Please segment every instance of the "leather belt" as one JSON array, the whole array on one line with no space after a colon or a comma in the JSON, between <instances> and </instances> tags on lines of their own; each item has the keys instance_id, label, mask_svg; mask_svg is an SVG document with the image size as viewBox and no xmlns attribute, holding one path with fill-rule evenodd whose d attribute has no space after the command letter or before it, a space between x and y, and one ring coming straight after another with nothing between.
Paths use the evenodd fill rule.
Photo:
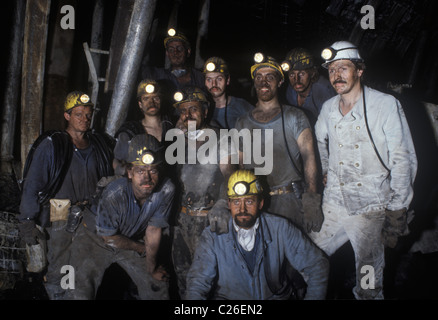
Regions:
<instances>
[{"instance_id":1,"label":"leather belt","mask_svg":"<svg viewBox=\"0 0 438 320\"><path fill-rule=\"evenodd\" d=\"M272 191L269 192L269 195L273 196L274 195L278 195L285 194L289 193L294 192L293 188L290 184L289 186L286 186L277 188L273 188Z\"/></svg>"},{"instance_id":2,"label":"leather belt","mask_svg":"<svg viewBox=\"0 0 438 320\"><path fill-rule=\"evenodd\" d=\"M184 206L182 206L181 211L183 213L192 216L207 216L207 215L209 211L210 210L206 210L198 209L193 210Z\"/></svg>"}]
</instances>

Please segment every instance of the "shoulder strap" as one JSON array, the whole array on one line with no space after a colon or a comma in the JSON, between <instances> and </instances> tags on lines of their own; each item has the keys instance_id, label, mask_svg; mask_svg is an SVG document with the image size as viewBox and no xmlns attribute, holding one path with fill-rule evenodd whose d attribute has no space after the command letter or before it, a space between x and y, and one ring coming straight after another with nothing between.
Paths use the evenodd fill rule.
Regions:
<instances>
[{"instance_id":1,"label":"shoulder strap","mask_svg":"<svg viewBox=\"0 0 438 320\"><path fill-rule=\"evenodd\" d=\"M281 111L283 135L287 151L292 164L294 168L302 180L303 180L303 175L301 171L296 164L292 156L289 148L287 139L286 135L284 110L283 111L283 106L284 105L280 104Z\"/></svg>"},{"instance_id":2,"label":"shoulder strap","mask_svg":"<svg viewBox=\"0 0 438 320\"><path fill-rule=\"evenodd\" d=\"M112 164L113 158L113 151L115 144L115 139L105 134L103 135L95 132L93 133L89 132L88 137L90 142L93 146L95 148L99 175L101 177L106 177L114 175Z\"/></svg>"},{"instance_id":3,"label":"shoulder strap","mask_svg":"<svg viewBox=\"0 0 438 320\"><path fill-rule=\"evenodd\" d=\"M60 187L65 177L67 171L70 165L73 151L73 145L70 136L64 131L52 130L44 133L37 138L28 154L23 172L23 178L21 181L21 185L23 185L32 162L35 151L42 141L49 137L52 141L54 153L53 156L53 166L51 166L49 176L49 181L39 193L39 203L42 204L46 202L56 194Z\"/></svg>"},{"instance_id":4,"label":"shoulder strap","mask_svg":"<svg viewBox=\"0 0 438 320\"><path fill-rule=\"evenodd\" d=\"M381 157L376 146L369 127L368 121L366 107L365 92L365 88L366 87L362 86L363 96L362 94L363 102L363 106L364 118L368 135L369 135L370 141L375 152L381 164L388 173L389 176L390 172L390 169L386 166Z\"/></svg>"}]
</instances>

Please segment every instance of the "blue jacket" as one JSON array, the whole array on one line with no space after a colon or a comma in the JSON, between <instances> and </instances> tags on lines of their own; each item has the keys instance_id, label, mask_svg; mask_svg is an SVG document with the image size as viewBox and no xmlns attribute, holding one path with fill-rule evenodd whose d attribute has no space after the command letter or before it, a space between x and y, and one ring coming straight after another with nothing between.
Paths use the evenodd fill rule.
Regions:
<instances>
[{"instance_id":1,"label":"blue jacket","mask_svg":"<svg viewBox=\"0 0 438 320\"><path fill-rule=\"evenodd\" d=\"M260 232L261 239L258 243L255 268L252 274L239 250L231 218L229 222L229 232L221 235L211 231L209 226L204 230L195 253L194 260L187 276L187 285L186 298L190 300L200 300L207 299L211 293L213 299L248 300L288 299L292 291L290 284L285 278L284 267L287 261L302 274L308 285L306 299L312 300L325 298L329 271L329 264L328 260L321 250L313 244L311 240L294 226L286 219L263 212L260 217L260 224L257 232ZM216 289L210 293L212 287Z\"/></svg>"}]
</instances>

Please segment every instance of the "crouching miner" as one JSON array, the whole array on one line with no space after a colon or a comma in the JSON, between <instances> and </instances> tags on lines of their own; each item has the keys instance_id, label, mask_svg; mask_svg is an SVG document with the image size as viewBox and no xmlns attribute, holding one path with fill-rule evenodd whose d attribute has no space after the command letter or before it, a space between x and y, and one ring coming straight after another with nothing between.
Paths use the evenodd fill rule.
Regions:
<instances>
[{"instance_id":1,"label":"crouching miner","mask_svg":"<svg viewBox=\"0 0 438 320\"><path fill-rule=\"evenodd\" d=\"M296 227L285 218L260 211L264 202L262 195L262 189L256 176L250 170L237 170L230 177L228 181L228 202L231 213L229 221L229 232L220 234L211 231L210 226L204 230L195 252L194 259L187 276L187 286L186 299L201 300L205 299L250 300L265 300L272 299L285 300L291 297L293 288L284 271L287 261L303 275L308 287L305 299L324 299L326 294L329 266L328 260L322 251L318 248Z\"/></svg>"},{"instance_id":2,"label":"crouching miner","mask_svg":"<svg viewBox=\"0 0 438 320\"><path fill-rule=\"evenodd\" d=\"M109 183L103 191L96 209L85 211L83 222L78 228L77 235L73 240L70 264L75 268L75 288L67 291L66 299L94 299L106 269L115 262L125 270L137 287L139 299L147 300L169 299L168 273L162 267L157 265L157 256L162 234L162 228L168 227L168 220L174 196L175 187L169 178L162 176L161 166L164 160L164 151L160 143L152 136L147 134L135 135L130 143L128 151L127 177L122 177Z\"/></svg>"}]
</instances>

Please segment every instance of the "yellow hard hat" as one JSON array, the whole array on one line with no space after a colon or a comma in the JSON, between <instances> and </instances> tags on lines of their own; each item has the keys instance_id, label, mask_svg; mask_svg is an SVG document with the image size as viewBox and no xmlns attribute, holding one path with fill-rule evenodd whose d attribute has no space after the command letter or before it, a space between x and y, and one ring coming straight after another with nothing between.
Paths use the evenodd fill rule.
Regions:
<instances>
[{"instance_id":1,"label":"yellow hard hat","mask_svg":"<svg viewBox=\"0 0 438 320\"><path fill-rule=\"evenodd\" d=\"M252 79L254 79L255 73L258 69L262 68L267 67L271 68L277 71L280 75L282 79L284 79L284 75L281 67L279 63L273 58L269 56L265 56L264 54L260 53L255 53L254 58L255 63L251 68L251 75Z\"/></svg>"},{"instance_id":2,"label":"yellow hard hat","mask_svg":"<svg viewBox=\"0 0 438 320\"><path fill-rule=\"evenodd\" d=\"M64 112L66 112L71 109L77 106L89 106L93 107L94 105L91 101L90 97L88 95L81 91L73 91L68 94L65 101L64 106Z\"/></svg>"},{"instance_id":3,"label":"yellow hard hat","mask_svg":"<svg viewBox=\"0 0 438 320\"><path fill-rule=\"evenodd\" d=\"M137 88L137 98L140 98L145 94L160 93L160 87L156 81L148 79L143 79L139 84Z\"/></svg>"},{"instance_id":4,"label":"yellow hard hat","mask_svg":"<svg viewBox=\"0 0 438 320\"><path fill-rule=\"evenodd\" d=\"M228 181L228 188L227 195L231 198L244 197L261 194L263 190L257 178L254 173L250 170L236 170L230 177Z\"/></svg>"}]
</instances>

